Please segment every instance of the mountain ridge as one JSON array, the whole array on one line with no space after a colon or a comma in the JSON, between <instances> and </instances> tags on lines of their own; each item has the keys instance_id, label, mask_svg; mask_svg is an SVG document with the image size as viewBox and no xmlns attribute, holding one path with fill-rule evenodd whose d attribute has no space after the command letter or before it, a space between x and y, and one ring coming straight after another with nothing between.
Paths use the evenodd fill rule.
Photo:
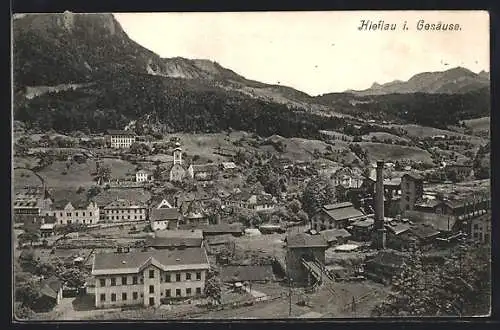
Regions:
<instances>
[{"instance_id":1,"label":"mountain ridge","mask_svg":"<svg viewBox=\"0 0 500 330\"><path fill-rule=\"evenodd\" d=\"M420 93L441 94L461 94L480 89L489 85L489 72L483 71L477 74L468 69L461 67L456 67L445 71L425 72L417 73L406 81L396 80L382 84L374 83L370 88L363 90L347 90L344 92L360 96L392 94Z\"/></svg>"}]
</instances>

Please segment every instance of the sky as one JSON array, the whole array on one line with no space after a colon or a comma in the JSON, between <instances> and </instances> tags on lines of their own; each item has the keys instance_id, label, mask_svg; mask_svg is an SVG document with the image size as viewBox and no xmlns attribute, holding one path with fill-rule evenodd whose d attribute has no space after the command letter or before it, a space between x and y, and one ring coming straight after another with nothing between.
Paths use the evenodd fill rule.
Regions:
<instances>
[{"instance_id":1,"label":"sky","mask_svg":"<svg viewBox=\"0 0 500 330\"><path fill-rule=\"evenodd\" d=\"M367 89L375 82L380 84L395 80L407 80L417 72L442 71L459 66L467 68L477 73L482 70L489 71L489 17L487 11L327 11L323 12L166 13L118 13L114 15L130 38L162 57L179 57L213 60L247 78L271 84L279 84L292 87L312 95L344 91L348 89ZM417 31L417 23L422 19L427 23L460 24L460 31ZM361 20L397 24L397 31L360 31ZM403 25L406 20L408 29L403 31Z\"/></svg>"}]
</instances>

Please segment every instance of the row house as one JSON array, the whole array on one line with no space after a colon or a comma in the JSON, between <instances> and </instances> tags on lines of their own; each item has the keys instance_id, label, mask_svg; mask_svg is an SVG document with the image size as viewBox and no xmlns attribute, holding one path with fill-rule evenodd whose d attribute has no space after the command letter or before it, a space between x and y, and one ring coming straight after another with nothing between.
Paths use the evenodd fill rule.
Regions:
<instances>
[{"instance_id":1,"label":"row house","mask_svg":"<svg viewBox=\"0 0 500 330\"><path fill-rule=\"evenodd\" d=\"M134 133L129 131L119 130L109 130L107 131L106 140L107 143L111 148L120 149L130 148L132 144L136 141L136 137Z\"/></svg>"},{"instance_id":2,"label":"row house","mask_svg":"<svg viewBox=\"0 0 500 330\"><path fill-rule=\"evenodd\" d=\"M74 201L60 200L62 201L49 202L47 207L42 211L42 215L55 216L56 220L56 224L63 225L77 223L87 225L97 224L100 219L100 213L98 205L92 201Z\"/></svg>"},{"instance_id":3,"label":"row house","mask_svg":"<svg viewBox=\"0 0 500 330\"><path fill-rule=\"evenodd\" d=\"M147 220L147 206L142 203L138 203L131 201L123 199L119 199L110 203L103 208L101 212L101 219L111 222L126 221L136 221Z\"/></svg>"},{"instance_id":4,"label":"row house","mask_svg":"<svg viewBox=\"0 0 500 330\"><path fill-rule=\"evenodd\" d=\"M92 274L95 280L95 308L120 307L136 305L151 306L157 307L171 300L204 297L205 281L210 266L208 258L203 248L172 249L118 253L99 253L95 255L92 268Z\"/></svg>"}]
</instances>

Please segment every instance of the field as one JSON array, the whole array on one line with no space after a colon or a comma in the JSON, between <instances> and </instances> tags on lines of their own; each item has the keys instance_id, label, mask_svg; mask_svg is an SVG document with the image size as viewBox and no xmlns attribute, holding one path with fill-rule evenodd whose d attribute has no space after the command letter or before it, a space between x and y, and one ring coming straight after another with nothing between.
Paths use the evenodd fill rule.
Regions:
<instances>
[{"instance_id":1,"label":"field","mask_svg":"<svg viewBox=\"0 0 500 330\"><path fill-rule=\"evenodd\" d=\"M490 117L480 117L482 118L477 118L464 121L465 125L470 128L474 130L488 130L490 129L491 119Z\"/></svg>"},{"instance_id":2,"label":"field","mask_svg":"<svg viewBox=\"0 0 500 330\"><path fill-rule=\"evenodd\" d=\"M411 140L396 135L384 132L370 132L369 134L362 136L363 140L365 140L365 139L369 141L374 137L378 139L379 141L383 141L387 139L390 139L394 141L401 141L408 142Z\"/></svg>"},{"instance_id":3,"label":"field","mask_svg":"<svg viewBox=\"0 0 500 330\"><path fill-rule=\"evenodd\" d=\"M82 164L74 163L66 170L66 161L56 161L39 172L39 173L46 181L46 186L57 188L59 187L66 188L88 187L94 185L95 183L91 174L93 171L93 167L91 162L87 162ZM62 174L65 170L67 174Z\"/></svg>"},{"instance_id":4,"label":"field","mask_svg":"<svg viewBox=\"0 0 500 330\"><path fill-rule=\"evenodd\" d=\"M383 159L387 161L394 161L404 159L409 159L415 161L420 161L431 164L432 162L431 154L424 150L415 147L411 147L398 145L392 145L380 143L365 142L361 142L360 145L367 153L368 157L371 162L375 161L379 159Z\"/></svg>"},{"instance_id":5,"label":"field","mask_svg":"<svg viewBox=\"0 0 500 330\"><path fill-rule=\"evenodd\" d=\"M463 134L447 130L440 129L431 127L423 126L412 124L407 124L403 125L382 125L387 127L403 129L407 131L407 137L418 138L431 137L437 135L457 136L469 138L470 142L474 144L483 144L486 142L484 139L477 137Z\"/></svg>"}]
</instances>

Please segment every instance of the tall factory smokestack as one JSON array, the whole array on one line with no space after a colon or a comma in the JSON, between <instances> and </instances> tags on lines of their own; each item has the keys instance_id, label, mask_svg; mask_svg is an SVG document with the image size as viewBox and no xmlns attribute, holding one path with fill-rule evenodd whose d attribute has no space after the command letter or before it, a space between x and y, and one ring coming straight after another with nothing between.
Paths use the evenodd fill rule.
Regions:
<instances>
[{"instance_id":1,"label":"tall factory smokestack","mask_svg":"<svg viewBox=\"0 0 500 330\"><path fill-rule=\"evenodd\" d=\"M375 244L377 249L385 249L386 241L386 236L384 222L384 192L383 175L384 161L377 161L376 174L376 201L375 210Z\"/></svg>"}]
</instances>

